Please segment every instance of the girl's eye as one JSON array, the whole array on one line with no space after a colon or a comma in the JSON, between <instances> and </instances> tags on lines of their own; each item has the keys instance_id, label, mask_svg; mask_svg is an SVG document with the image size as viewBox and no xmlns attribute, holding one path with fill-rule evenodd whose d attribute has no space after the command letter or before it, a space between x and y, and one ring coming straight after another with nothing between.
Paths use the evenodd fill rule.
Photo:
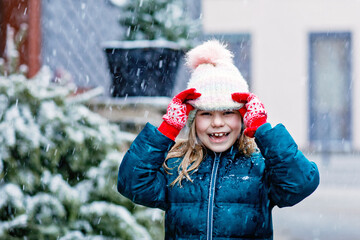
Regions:
<instances>
[{"instance_id":1,"label":"girl's eye","mask_svg":"<svg viewBox=\"0 0 360 240\"><path fill-rule=\"evenodd\" d=\"M203 116L209 116L212 114L209 112L201 112L200 115Z\"/></svg>"},{"instance_id":2,"label":"girl's eye","mask_svg":"<svg viewBox=\"0 0 360 240\"><path fill-rule=\"evenodd\" d=\"M224 115L228 115L236 113L233 111L226 111L225 110Z\"/></svg>"}]
</instances>

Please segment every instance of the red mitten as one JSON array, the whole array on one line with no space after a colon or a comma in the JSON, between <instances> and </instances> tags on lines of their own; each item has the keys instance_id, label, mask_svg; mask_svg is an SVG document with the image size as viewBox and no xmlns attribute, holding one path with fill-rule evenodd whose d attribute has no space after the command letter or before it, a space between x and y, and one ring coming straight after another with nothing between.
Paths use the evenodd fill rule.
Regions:
<instances>
[{"instance_id":1,"label":"red mitten","mask_svg":"<svg viewBox=\"0 0 360 240\"><path fill-rule=\"evenodd\" d=\"M169 105L168 104L167 113L163 117L163 123L159 126L158 130L166 136L173 140L174 140L181 130L185 125L189 115L190 111L194 109L186 100L192 100L197 98L201 96L201 94L196 92L196 88L191 88L181 92L173 98Z\"/></svg>"},{"instance_id":2,"label":"red mitten","mask_svg":"<svg viewBox=\"0 0 360 240\"><path fill-rule=\"evenodd\" d=\"M237 102L246 104L239 111L243 118L244 123L245 127L244 134L249 137L254 137L254 135L257 129L267 121L267 113L264 107L264 106L258 98L252 93L233 93L232 95L232 99Z\"/></svg>"}]
</instances>

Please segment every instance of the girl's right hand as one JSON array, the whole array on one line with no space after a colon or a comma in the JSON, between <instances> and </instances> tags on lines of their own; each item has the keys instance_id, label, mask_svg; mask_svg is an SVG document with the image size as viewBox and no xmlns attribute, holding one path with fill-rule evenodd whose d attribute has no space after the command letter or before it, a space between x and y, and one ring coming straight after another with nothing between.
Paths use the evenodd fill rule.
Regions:
<instances>
[{"instance_id":1,"label":"girl's right hand","mask_svg":"<svg viewBox=\"0 0 360 240\"><path fill-rule=\"evenodd\" d=\"M181 130L185 125L189 115L190 111L194 109L192 105L191 105L186 101L196 99L202 95L197 92L195 88L191 88L181 92L174 97L168 106L167 112L163 117L163 123L159 126L158 130L166 136L175 141L175 139Z\"/></svg>"}]
</instances>

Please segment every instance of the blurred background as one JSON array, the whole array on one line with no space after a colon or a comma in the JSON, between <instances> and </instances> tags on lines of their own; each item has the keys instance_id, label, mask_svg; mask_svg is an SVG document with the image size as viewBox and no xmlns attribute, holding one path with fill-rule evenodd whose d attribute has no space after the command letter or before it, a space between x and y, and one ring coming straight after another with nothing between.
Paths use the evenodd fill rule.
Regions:
<instances>
[{"instance_id":1,"label":"blurred background","mask_svg":"<svg viewBox=\"0 0 360 240\"><path fill-rule=\"evenodd\" d=\"M273 213L275 234L274 239L302 240L309 239L360 239L360 120L360 44L360 1L356 0L305 0L301 1L287 0L201 0L186 0L181 7L185 14L197 24L198 34L191 37L193 46L207 39L217 38L227 43L234 54L234 62L250 85L250 90L260 97L268 111L270 124L283 123L307 157L317 163L320 169L321 185L313 194L295 207L282 209L276 208ZM18 44L19 63L27 67L24 73L28 79L32 79L44 65L48 66L57 78L66 78L76 86L72 93L76 95L102 88L102 94L86 102L86 106L118 126L125 132L136 134L147 121L158 125L172 95L186 88L189 73L180 60L174 83L168 90L166 96L114 96L113 92L116 76L110 71L104 43L122 39L130 29L120 25L118 20L126 14L122 8L125 4L124 0L0 0L0 57L6 59L9 35L16 36L26 25L26 37ZM126 135L128 142L134 135ZM137 1L139 7L144 1Z\"/></svg>"}]
</instances>

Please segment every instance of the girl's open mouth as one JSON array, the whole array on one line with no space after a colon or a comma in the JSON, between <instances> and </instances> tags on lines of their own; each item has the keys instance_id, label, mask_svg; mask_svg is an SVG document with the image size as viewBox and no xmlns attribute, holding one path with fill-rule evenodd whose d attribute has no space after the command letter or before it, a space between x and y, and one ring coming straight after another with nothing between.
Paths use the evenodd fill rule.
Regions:
<instances>
[{"instance_id":1,"label":"girl's open mouth","mask_svg":"<svg viewBox=\"0 0 360 240\"><path fill-rule=\"evenodd\" d=\"M220 133L213 133L209 134L209 136L211 140L216 142L220 142L226 139L227 137L230 133L222 132L218 132Z\"/></svg>"}]
</instances>

